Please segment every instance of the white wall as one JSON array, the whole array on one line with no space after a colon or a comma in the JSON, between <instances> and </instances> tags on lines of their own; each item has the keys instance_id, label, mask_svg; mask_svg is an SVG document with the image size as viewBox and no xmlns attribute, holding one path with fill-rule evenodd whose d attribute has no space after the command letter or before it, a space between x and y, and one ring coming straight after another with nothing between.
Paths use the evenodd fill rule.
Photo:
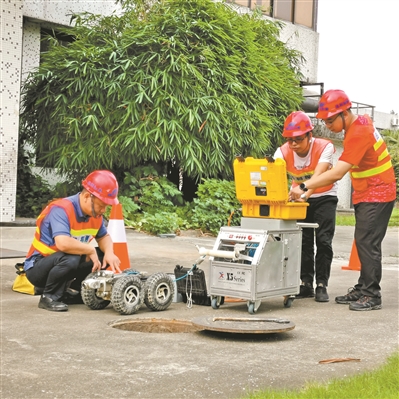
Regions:
<instances>
[{"instance_id":1,"label":"white wall","mask_svg":"<svg viewBox=\"0 0 399 399\"><path fill-rule=\"evenodd\" d=\"M283 21L279 21L283 27L280 33L280 40L284 42L288 47L299 51L303 54L304 62L301 71L304 76L304 81L315 83L317 82L318 58L319 38L319 34L311 29L306 27ZM248 13L252 11L248 8L230 4L238 13ZM265 19L274 20L268 16L264 16Z\"/></svg>"},{"instance_id":2,"label":"white wall","mask_svg":"<svg viewBox=\"0 0 399 399\"><path fill-rule=\"evenodd\" d=\"M23 18L21 1L15 1L11 2L2 0L0 13L1 45L1 109L0 132L0 146L1 150L0 157L1 172L0 176L1 204L0 222L14 220L15 214L16 179L17 173L18 137L19 111L20 86L21 78L20 74L21 70L22 52L21 53L22 41L22 28Z\"/></svg>"}]
</instances>

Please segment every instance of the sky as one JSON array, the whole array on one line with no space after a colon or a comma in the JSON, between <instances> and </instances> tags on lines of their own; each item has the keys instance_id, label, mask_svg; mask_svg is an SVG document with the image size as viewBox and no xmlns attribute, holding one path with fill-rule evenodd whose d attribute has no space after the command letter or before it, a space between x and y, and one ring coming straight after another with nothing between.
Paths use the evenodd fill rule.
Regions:
<instances>
[{"instance_id":1,"label":"sky","mask_svg":"<svg viewBox=\"0 0 399 399\"><path fill-rule=\"evenodd\" d=\"M340 89L346 92L351 101L362 103L375 106L375 111L390 113L392 110L399 114L399 0L318 0L318 7L319 56L318 67L318 82L323 82L325 91L331 89Z\"/></svg>"}]
</instances>

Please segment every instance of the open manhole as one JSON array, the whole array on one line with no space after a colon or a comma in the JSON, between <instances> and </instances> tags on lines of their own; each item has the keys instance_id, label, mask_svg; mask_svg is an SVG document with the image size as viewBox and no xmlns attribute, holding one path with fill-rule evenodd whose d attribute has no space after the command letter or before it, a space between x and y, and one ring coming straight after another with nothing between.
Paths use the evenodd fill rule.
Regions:
<instances>
[{"instance_id":1,"label":"open manhole","mask_svg":"<svg viewBox=\"0 0 399 399\"><path fill-rule=\"evenodd\" d=\"M154 333L190 333L199 331L204 329L193 325L192 322L186 320L168 319L164 319L149 318L145 319L141 319L119 320L108 324L112 327L122 330L137 332Z\"/></svg>"},{"instance_id":2,"label":"open manhole","mask_svg":"<svg viewBox=\"0 0 399 399\"><path fill-rule=\"evenodd\" d=\"M186 320L149 318L141 319L118 320L109 324L113 328L129 331L151 333L191 333L205 330L228 333L255 334L279 333L289 331L295 328L295 324L288 320L275 318L243 318L221 317L202 317L196 318L191 322Z\"/></svg>"}]
</instances>

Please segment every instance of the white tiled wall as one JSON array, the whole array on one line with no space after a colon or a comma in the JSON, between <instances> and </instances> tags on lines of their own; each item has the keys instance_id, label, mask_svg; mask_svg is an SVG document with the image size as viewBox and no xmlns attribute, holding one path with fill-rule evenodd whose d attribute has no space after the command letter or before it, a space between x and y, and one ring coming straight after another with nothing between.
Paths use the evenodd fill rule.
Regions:
<instances>
[{"instance_id":1,"label":"white tiled wall","mask_svg":"<svg viewBox=\"0 0 399 399\"><path fill-rule=\"evenodd\" d=\"M15 217L15 204L16 186L18 142L19 105L20 89L21 54L22 32L23 15L22 10L22 1L17 1L1 0L1 12L0 16L1 36L1 83L0 94L1 98L0 145L1 151L0 158L1 166L0 183L1 205L0 222L13 221Z\"/></svg>"}]
</instances>

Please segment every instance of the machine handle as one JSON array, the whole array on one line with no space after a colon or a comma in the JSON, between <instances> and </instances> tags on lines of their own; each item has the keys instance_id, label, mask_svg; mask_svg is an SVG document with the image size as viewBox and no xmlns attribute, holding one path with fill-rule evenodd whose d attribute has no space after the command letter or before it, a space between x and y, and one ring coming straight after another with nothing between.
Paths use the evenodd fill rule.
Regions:
<instances>
[{"instance_id":1,"label":"machine handle","mask_svg":"<svg viewBox=\"0 0 399 399\"><path fill-rule=\"evenodd\" d=\"M207 256L205 255L216 257L227 258L231 259L235 259L237 258L235 252L231 251L215 250L211 249L207 249L203 247L199 247L198 250L199 254Z\"/></svg>"},{"instance_id":2,"label":"machine handle","mask_svg":"<svg viewBox=\"0 0 399 399\"><path fill-rule=\"evenodd\" d=\"M299 224L297 221L297 226L304 228L317 228L319 227L318 223L303 223L299 222Z\"/></svg>"}]
</instances>

